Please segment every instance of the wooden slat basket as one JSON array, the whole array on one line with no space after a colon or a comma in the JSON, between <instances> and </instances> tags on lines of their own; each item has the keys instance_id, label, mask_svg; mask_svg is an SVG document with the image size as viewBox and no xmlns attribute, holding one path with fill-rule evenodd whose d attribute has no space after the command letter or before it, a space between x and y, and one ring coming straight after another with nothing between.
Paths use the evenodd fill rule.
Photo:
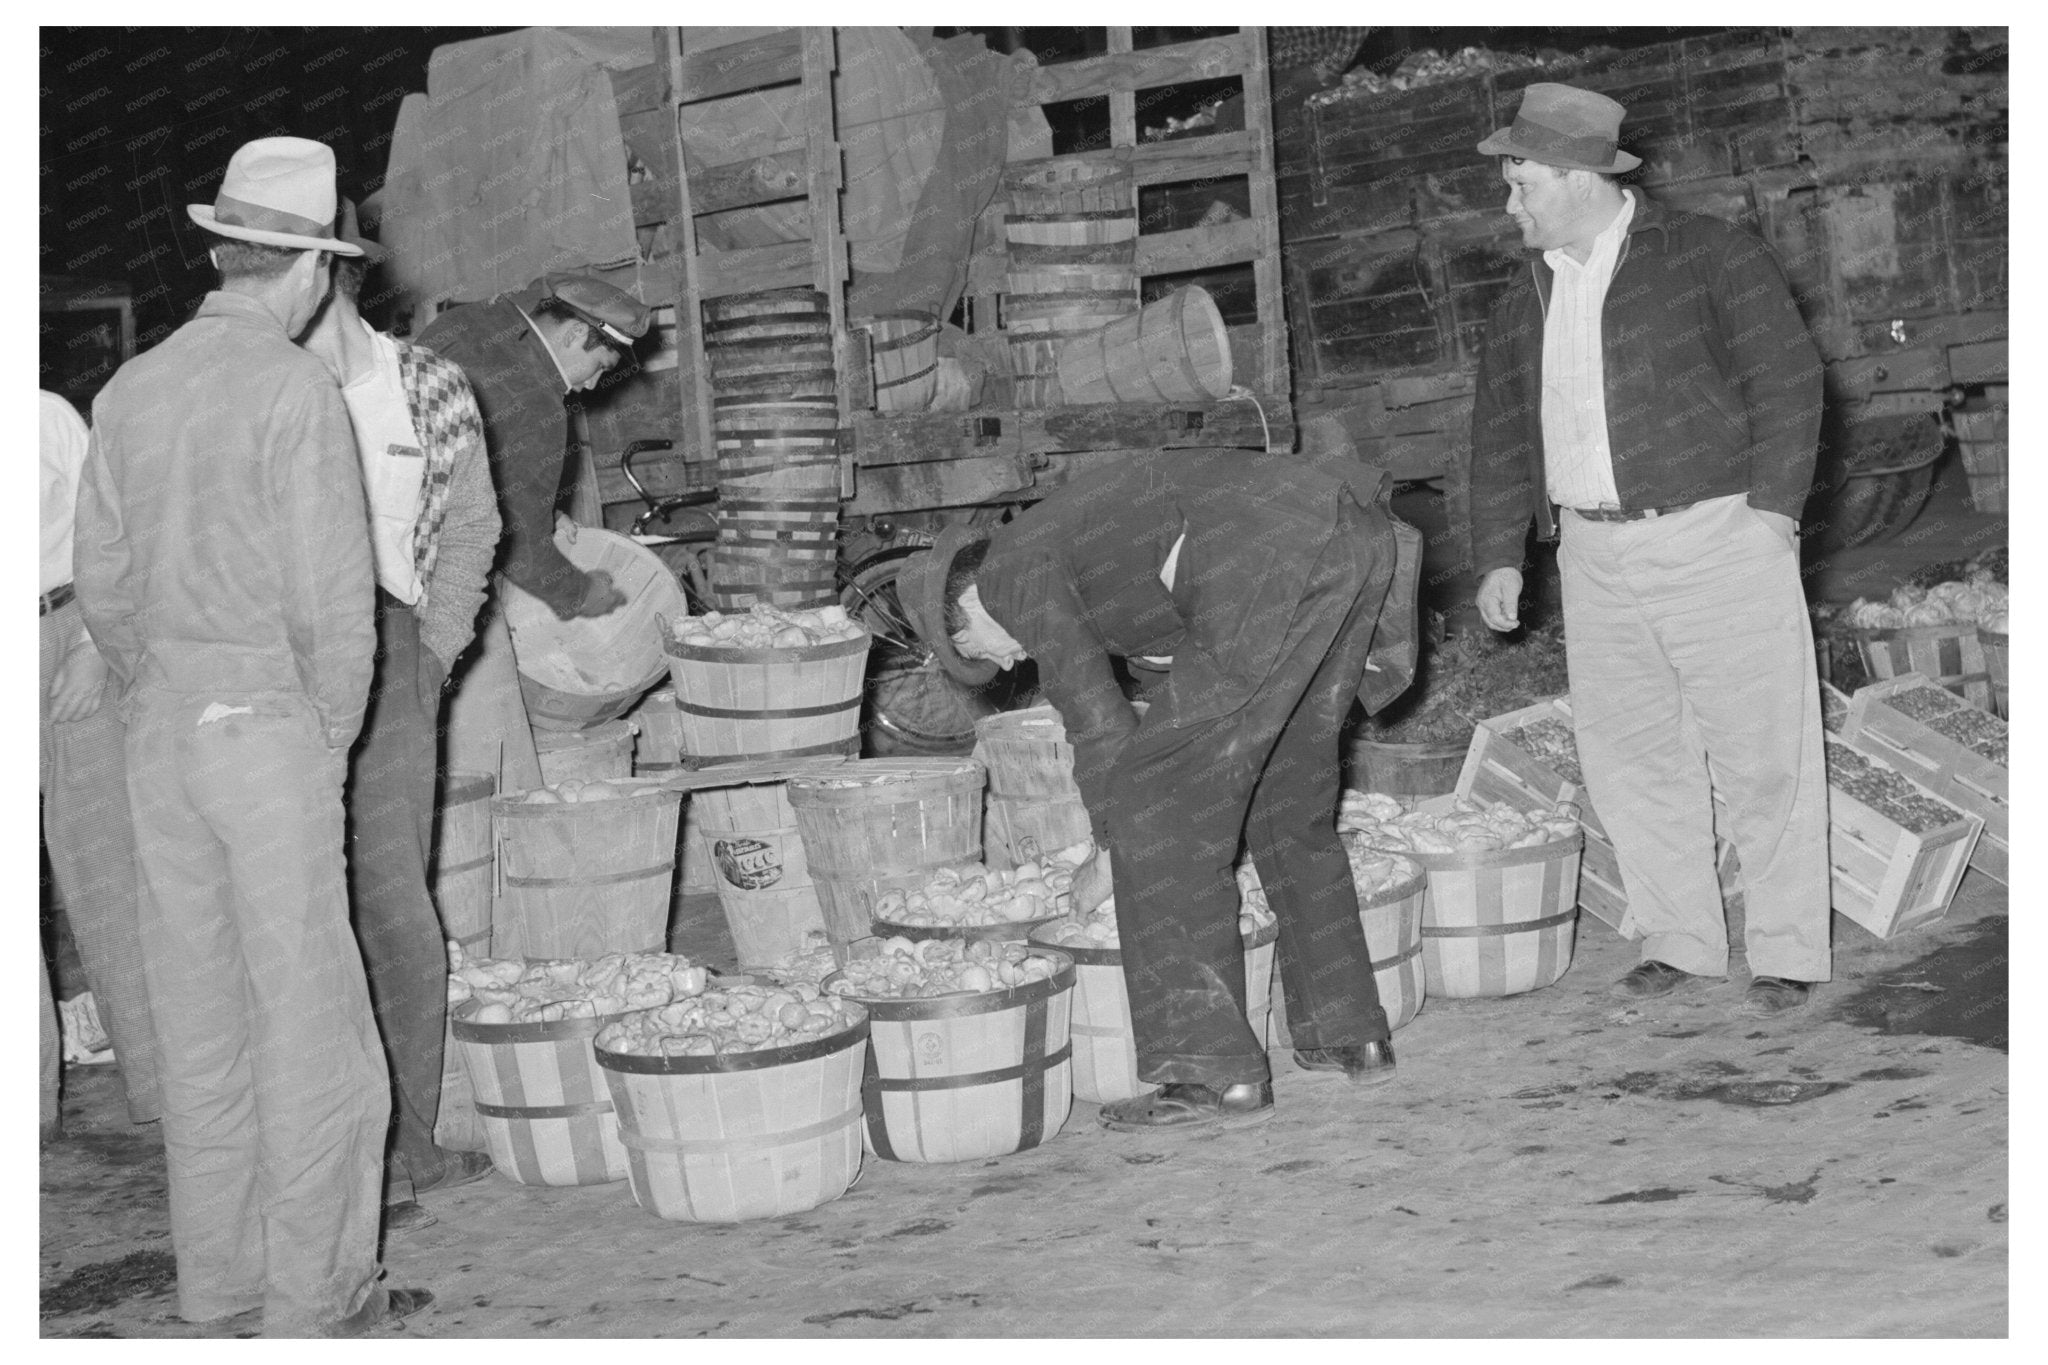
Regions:
<instances>
[{"instance_id":1,"label":"wooden slat basket","mask_svg":"<svg viewBox=\"0 0 2048 1365\"><path fill-rule=\"evenodd\" d=\"M1380 1002L1392 1030L1398 1030L1414 1019L1427 996L1426 973L1422 959L1422 931L1427 881L1427 872L1416 862L1413 875L1393 886L1359 896L1360 914Z\"/></svg>"},{"instance_id":2,"label":"wooden slat basket","mask_svg":"<svg viewBox=\"0 0 2048 1365\"><path fill-rule=\"evenodd\" d=\"M982 842L982 804L987 772L973 759L885 758L852 761L815 777L790 779L788 790L831 941L843 945L872 935L873 908L884 891L920 889L936 870L980 865Z\"/></svg>"},{"instance_id":3,"label":"wooden slat basket","mask_svg":"<svg viewBox=\"0 0 2048 1365\"><path fill-rule=\"evenodd\" d=\"M665 645L682 720L685 766L700 768L752 758L791 758L858 754L865 665L871 639L865 632L860 638L792 649L726 649L682 643L669 634Z\"/></svg>"},{"instance_id":4,"label":"wooden slat basket","mask_svg":"<svg viewBox=\"0 0 2048 1365\"><path fill-rule=\"evenodd\" d=\"M1092 840L1092 824L1072 774L1073 753L1058 712L1048 704L1019 711L998 713L977 720L974 756L988 768L984 847L988 866L1004 869L1042 858L1072 844Z\"/></svg>"},{"instance_id":5,"label":"wooden slat basket","mask_svg":"<svg viewBox=\"0 0 2048 1365\"><path fill-rule=\"evenodd\" d=\"M682 794L647 781L633 794L602 801L566 804L528 804L512 797L492 800L496 851L497 905L491 956L502 958L593 958L611 953L665 950Z\"/></svg>"},{"instance_id":6,"label":"wooden slat basket","mask_svg":"<svg viewBox=\"0 0 2048 1365\"><path fill-rule=\"evenodd\" d=\"M682 723L672 686L652 690L628 717L638 728L633 761L635 776L660 780L682 771ZM703 833L701 796L693 796L682 806L679 890L685 894L713 894L719 889L708 842Z\"/></svg>"},{"instance_id":7,"label":"wooden slat basket","mask_svg":"<svg viewBox=\"0 0 2048 1365\"><path fill-rule=\"evenodd\" d=\"M678 1221L728 1223L800 1213L839 1198L858 1175L862 1154L862 1083L870 1027L865 1019L828 1037L792 1046L713 1056L652 1056L594 1052L616 1110L621 1142L628 1152L628 1176L636 1203L658 1217Z\"/></svg>"},{"instance_id":8,"label":"wooden slat basket","mask_svg":"<svg viewBox=\"0 0 2048 1365\"><path fill-rule=\"evenodd\" d=\"M1070 1111L1073 1089L1071 1014L1076 970L1072 959L1061 951L1033 947L1032 954L1053 959L1058 970L1048 979L1004 990L921 999L855 999L869 1011L871 1037L863 1089L867 1149L886 1160L941 1163L982 1159L1034 1148L1057 1134Z\"/></svg>"},{"instance_id":9,"label":"wooden slat basket","mask_svg":"<svg viewBox=\"0 0 2048 1365\"><path fill-rule=\"evenodd\" d=\"M452 1011L451 1032L462 1053L480 1122L495 1168L521 1184L553 1186L593 1185L627 1178L627 1151L620 1142L613 1101L595 1059L592 1041L598 1031L625 1014L547 1023L481 1024L472 1020L476 1007L472 1000Z\"/></svg>"},{"instance_id":10,"label":"wooden slat basket","mask_svg":"<svg viewBox=\"0 0 2048 1365\"><path fill-rule=\"evenodd\" d=\"M692 794L710 857L713 877L740 965L767 968L802 947L807 934L826 931L824 914L796 814L789 800L787 782L705 789Z\"/></svg>"},{"instance_id":11,"label":"wooden slat basket","mask_svg":"<svg viewBox=\"0 0 2048 1365\"><path fill-rule=\"evenodd\" d=\"M687 612L688 604L678 580L661 558L628 537L593 527L579 527L573 543L558 535L556 545L581 570L606 572L627 600L624 605L603 616L560 619L545 603L507 582L503 605L518 661L521 691L530 721L537 730L579 731L617 718L665 676L667 662L662 650L661 621Z\"/></svg>"},{"instance_id":12,"label":"wooden slat basket","mask_svg":"<svg viewBox=\"0 0 2048 1365\"><path fill-rule=\"evenodd\" d=\"M1229 339L1221 315L1206 290L1190 285L1143 307L1138 313L1115 320L1094 333L1060 343L1055 357L1060 387L1065 403L1174 402L1208 403L1224 398L1231 388L1232 362Z\"/></svg>"},{"instance_id":13,"label":"wooden slat basket","mask_svg":"<svg viewBox=\"0 0 2048 1365\"><path fill-rule=\"evenodd\" d=\"M446 776L437 805L432 894L445 938L457 942L467 955L488 955L492 930L494 846L492 836L492 801L497 787L493 775L453 772Z\"/></svg>"},{"instance_id":14,"label":"wooden slat basket","mask_svg":"<svg viewBox=\"0 0 2048 1365\"><path fill-rule=\"evenodd\" d=\"M636 735L631 722L615 719L578 731L539 731L534 735L543 784L551 787L567 781L605 780L632 777Z\"/></svg>"},{"instance_id":15,"label":"wooden slat basket","mask_svg":"<svg viewBox=\"0 0 2048 1365\"><path fill-rule=\"evenodd\" d=\"M1831 783L1829 794L1829 849L1833 908L1883 939L1939 920L1946 915L1984 826L1982 818L1956 808L1954 821L1925 833L1913 833ZM1885 761L1862 750L1868 761L1891 768ZM1834 736L1824 737L1828 746L1845 744Z\"/></svg>"},{"instance_id":16,"label":"wooden slat basket","mask_svg":"<svg viewBox=\"0 0 2048 1365\"><path fill-rule=\"evenodd\" d=\"M1071 1030L1073 1041L1073 1091L1076 1098L1098 1104L1134 1097L1150 1087L1138 1078L1136 1045L1120 949L1067 946L1056 949L1076 963ZM1269 1043L1273 1004L1274 952L1278 925L1269 923L1243 938L1246 1021L1263 1047Z\"/></svg>"},{"instance_id":17,"label":"wooden slat basket","mask_svg":"<svg viewBox=\"0 0 2048 1365\"><path fill-rule=\"evenodd\" d=\"M869 334L876 409L885 412L918 412L930 409L937 390L939 321L929 311L907 310L856 321L853 325Z\"/></svg>"}]
</instances>

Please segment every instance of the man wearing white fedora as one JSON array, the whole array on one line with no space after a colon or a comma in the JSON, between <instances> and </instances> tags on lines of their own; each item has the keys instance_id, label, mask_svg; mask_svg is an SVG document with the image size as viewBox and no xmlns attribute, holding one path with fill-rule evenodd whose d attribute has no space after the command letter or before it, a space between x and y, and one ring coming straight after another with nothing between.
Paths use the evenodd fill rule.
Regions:
<instances>
[{"instance_id":1,"label":"man wearing white fedora","mask_svg":"<svg viewBox=\"0 0 2048 1365\"><path fill-rule=\"evenodd\" d=\"M1804 1006L1812 983L1830 978L1826 781L1814 650L1799 567L1796 524L1811 485L1821 414L1822 364L1778 261L1759 238L1710 216L1666 211L1612 178L1640 163L1617 146L1624 107L1592 91L1547 82L1528 87L1515 121L1476 148L1499 159L1510 213L1533 255L1494 306L1481 359L1474 413L1470 512L1480 615L1496 631L1517 625L1524 541L1532 520L1558 547L1577 747L1589 794L1614 842L1629 900L1623 931L1642 936L1641 962L1611 988L1621 998L1646 999L1728 974L1730 948L1716 872L1714 795L1722 799L1742 871L1749 984L1740 1010L1766 1017Z\"/></svg>"},{"instance_id":2,"label":"man wearing white fedora","mask_svg":"<svg viewBox=\"0 0 2048 1365\"><path fill-rule=\"evenodd\" d=\"M381 1285L376 1242L388 1086L344 883L342 787L347 752L361 724L375 647L372 565L361 473L342 395L322 362L291 343L327 295L329 255L358 252L335 238L335 161L327 146L298 138L264 138L235 152L215 202L187 210L210 235L221 283L184 327L119 370L97 399L75 530L75 585L86 624L118 682L136 843L144 972L157 1039L180 1316L203 1323L261 1308L266 1336L355 1335L432 1297Z\"/></svg>"}]
</instances>

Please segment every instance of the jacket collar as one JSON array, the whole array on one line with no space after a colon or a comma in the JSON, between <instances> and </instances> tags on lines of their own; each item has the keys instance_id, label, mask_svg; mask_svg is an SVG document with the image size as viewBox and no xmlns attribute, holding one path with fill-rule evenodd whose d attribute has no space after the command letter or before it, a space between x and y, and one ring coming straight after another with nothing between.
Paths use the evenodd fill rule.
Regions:
<instances>
[{"instance_id":1,"label":"jacket collar","mask_svg":"<svg viewBox=\"0 0 2048 1365\"><path fill-rule=\"evenodd\" d=\"M283 321L262 304L246 295L228 291L216 290L206 293L193 317L218 317L229 318L267 328L283 335L285 330Z\"/></svg>"}]
</instances>

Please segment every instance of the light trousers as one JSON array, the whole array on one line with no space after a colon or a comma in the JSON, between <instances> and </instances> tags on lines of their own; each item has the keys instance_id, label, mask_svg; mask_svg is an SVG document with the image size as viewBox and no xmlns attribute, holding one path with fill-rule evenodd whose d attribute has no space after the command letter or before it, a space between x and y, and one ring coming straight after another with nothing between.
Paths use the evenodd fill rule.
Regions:
<instances>
[{"instance_id":1,"label":"light trousers","mask_svg":"<svg viewBox=\"0 0 2048 1365\"><path fill-rule=\"evenodd\" d=\"M1588 793L1615 845L1629 905L1622 932L1640 931L1642 956L1699 975L1728 974L1727 922L1716 877L1714 796L1727 808L1724 831L1740 855L1749 972L1812 982L1831 978L1827 787L1814 647L1796 553L1741 495L1704 501L1678 514L1633 522L1602 522L1563 511L1559 558L1572 703L1579 755Z\"/></svg>"},{"instance_id":2,"label":"light trousers","mask_svg":"<svg viewBox=\"0 0 2048 1365\"><path fill-rule=\"evenodd\" d=\"M54 723L49 714L49 688L68 645L78 638L82 620L75 600L41 619L40 659L43 826L51 870L100 1019L112 1043L131 1123L147 1123L160 1115L153 1032L150 1024L138 927L134 843L127 795L124 727L117 716L111 688L93 714L72 722Z\"/></svg>"},{"instance_id":3,"label":"light trousers","mask_svg":"<svg viewBox=\"0 0 2048 1365\"><path fill-rule=\"evenodd\" d=\"M136 695L128 729L128 779L140 873L140 927L156 1036L180 1316L203 1323L261 1306L266 1336L315 1335L381 1293L376 1247L389 1088L359 952L349 922L343 859L342 756L329 750L309 699L300 693L181 693L144 686Z\"/></svg>"}]
</instances>

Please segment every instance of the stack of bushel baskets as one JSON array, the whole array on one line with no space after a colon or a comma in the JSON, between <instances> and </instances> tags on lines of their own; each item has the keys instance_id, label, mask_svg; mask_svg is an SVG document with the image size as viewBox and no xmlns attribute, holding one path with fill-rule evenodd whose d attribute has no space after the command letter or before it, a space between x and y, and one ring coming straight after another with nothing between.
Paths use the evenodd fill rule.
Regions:
<instances>
[{"instance_id":1,"label":"stack of bushel baskets","mask_svg":"<svg viewBox=\"0 0 2048 1365\"><path fill-rule=\"evenodd\" d=\"M1005 179L1008 202L1005 218L1008 259L1002 321L1009 340L1019 408L1058 406L1066 401L1060 388L1059 355L1063 343L1096 333L1115 320L1139 311L1139 282L1135 264L1138 230L1135 183L1128 168L1116 164L1070 161L1010 172Z\"/></svg>"},{"instance_id":2,"label":"stack of bushel baskets","mask_svg":"<svg viewBox=\"0 0 2048 1365\"><path fill-rule=\"evenodd\" d=\"M802 287L731 296L704 302L704 350L710 371L719 490L719 537L712 556L711 580L715 605L722 610L743 609L757 602L797 609L836 601L840 482L838 393L830 310L825 294Z\"/></svg>"}]
</instances>

